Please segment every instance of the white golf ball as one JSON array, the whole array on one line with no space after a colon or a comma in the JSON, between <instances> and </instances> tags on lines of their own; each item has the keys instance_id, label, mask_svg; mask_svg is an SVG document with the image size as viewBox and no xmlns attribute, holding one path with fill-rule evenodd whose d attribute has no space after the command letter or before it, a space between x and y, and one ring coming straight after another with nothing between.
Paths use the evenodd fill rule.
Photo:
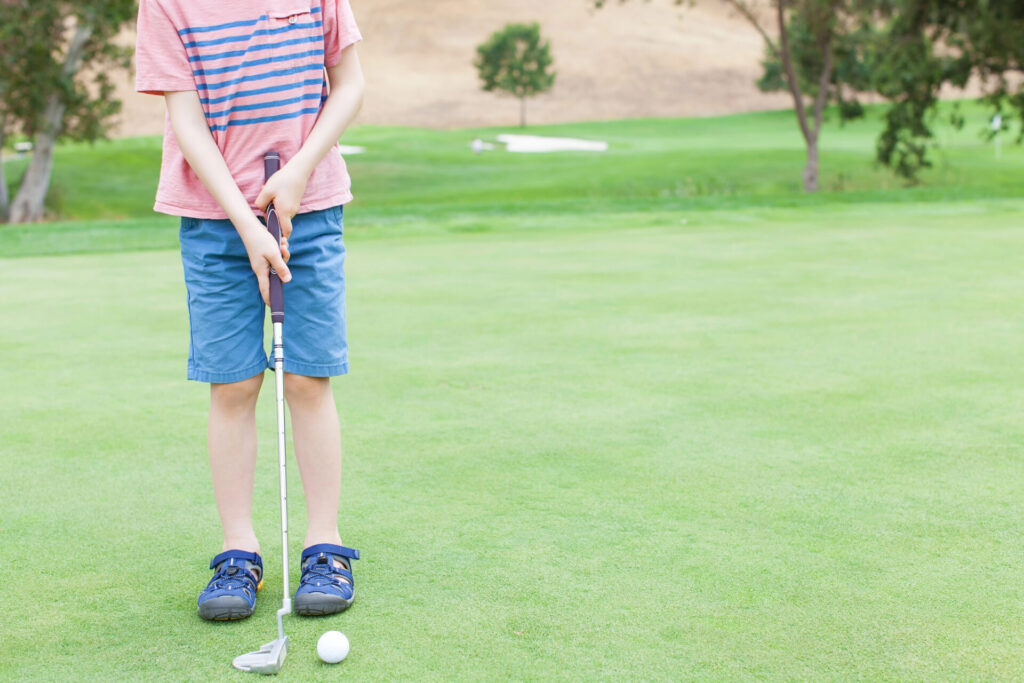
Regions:
<instances>
[{"instance_id":1,"label":"white golf ball","mask_svg":"<svg viewBox=\"0 0 1024 683\"><path fill-rule=\"evenodd\" d=\"M327 663L333 664L342 661L346 657L349 652L350 646L348 639L344 634L338 631L326 631L319 639L317 645L317 653L321 660Z\"/></svg>"}]
</instances>

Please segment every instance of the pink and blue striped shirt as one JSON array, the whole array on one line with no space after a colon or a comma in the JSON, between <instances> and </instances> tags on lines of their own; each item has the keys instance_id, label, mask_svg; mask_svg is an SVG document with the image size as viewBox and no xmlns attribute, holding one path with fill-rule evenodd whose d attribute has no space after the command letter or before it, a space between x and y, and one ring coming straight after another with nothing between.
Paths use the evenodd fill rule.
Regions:
<instances>
[{"instance_id":1,"label":"pink and blue striped shirt","mask_svg":"<svg viewBox=\"0 0 1024 683\"><path fill-rule=\"evenodd\" d=\"M344 49L362 39L347 0L269 0L256 6L246 0L220 0L216 3L181 0L140 0L136 57L136 91L160 95L168 91L197 90L212 134L238 186L252 206L263 183L263 153L278 150L284 164L298 151L314 124L328 92L324 68L337 65ZM189 166L179 148L168 118L165 127L161 171L154 210L168 214L200 218L227 218L225 214ZM326 208L351 201L350 179L343 159L336 145L310 175L299 212Z\"/></svg>"}]
</instances>

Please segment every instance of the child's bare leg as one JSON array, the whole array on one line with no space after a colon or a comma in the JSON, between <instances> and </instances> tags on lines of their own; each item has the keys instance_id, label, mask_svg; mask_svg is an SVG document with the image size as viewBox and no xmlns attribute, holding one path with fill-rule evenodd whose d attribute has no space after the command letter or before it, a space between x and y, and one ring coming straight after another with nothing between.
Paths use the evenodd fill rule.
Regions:
<instances>
[{"instance_id":1,"label":"child's bare leg","mask_svg":"<svg viewBox=\"0 0 1024 683\"><path fill-rule=\"evenodd\" d=\"M254 532L251 514L257 447L255 416L255 408L263 378L261 374L240 382L221 384L211 384L211 395L208 434L211 471L215 496L223 530L223 550L237 549L259 553L259 544Z\"/></svg>"},{"instance_id":2,"label":"child's bare leg","mask_svg":"<svg viewBox=\"0 0 1024 683\"><path fill-rule=\"evenodd\" d=\"M342 544L338 529L338 514L341 480L341 441L339 421L329 378L317 378L285 373L285 391L291 417L293 443L305 494L308 519L308 526L303 548L320 543Z\"/></svg>"}]
</instances>

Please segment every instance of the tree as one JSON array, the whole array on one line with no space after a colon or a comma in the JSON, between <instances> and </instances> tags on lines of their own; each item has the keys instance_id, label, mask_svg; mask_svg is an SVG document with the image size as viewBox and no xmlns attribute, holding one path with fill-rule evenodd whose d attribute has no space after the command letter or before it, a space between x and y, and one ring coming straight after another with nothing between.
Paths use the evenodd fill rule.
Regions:
<instances>
[{"instance_id":1,"label":"tree","mask_svg":"<svg viewBox=\"0 0 1024 683\"><path fill-rule=\"evenodd\" d=\"M537 23L527 24L507 24L503 29L492 34L486 42L477 47L477 56L475 63L484 91L502 90L516 96L520 101L520 127L526 127L526 98L548 90L553 86L556 73L548 70L553 62L549 42L541 42L540 29Z\"/></svg>"},{"instance_id":2,"label":"tree","mask_svg":"<svg viewBox=\"0 0 1024 683\"><path fill-rule=\"evenodd\" d=\"M827 87L843 120L862 115L857 93L877 92L891 104L884 114L885 126L876 143L876 159L900 176L915 182L921 170L931 165L927 154L935 145L932 127L937 117L940 89L945 85L963 88L972 75L978 77L984 92L980 99L1001 116L1003 129L1011 125L1014 118L1020 127L1018 142L1024 141L1024 40L1024 3L990 0L773 0L780 39L776 45L752 10L751 0L720 0L733 6L760 32L766 43L765 71L758 84L764 89L788 89L803 93L814 102L812 119L817 122L818 84L824 82L828 56L833 64ZM808 145L808 177L815 153L810 138L817 139L821 124L809 126L793 92L798 120ZM952 124L962 126L963 120L954 108ZM608 0L587 0L600 8ZM788 8L790 20L781 21ZM679 6L685 0L669 0ZM822 11L831 4L833 12Z\"/></svg>"},{"instance_id":3,"label":"tree","mask_svg":"<svg viewBox=\"0 0 1024 683\"><path fill-rule=\"evenodd\" d=\"M124 24L137 16L136 0L85 0L77 2L62 0L0 0L0 132L0 142L14 132L33 138L34 152L9 211L9 220L16 222L40 220L51 177L55 143L60 138L91 141L105 137L112 117L120 111L120 102L112 97L114 87L110 80L111 69L129 66L131 51L110 43ZM0 209L7 213L5 204Z\"/></svg>"},{"instance_id":4,"label":"tree","mask_svg":"<svg viewBox=\"0 0 1024 683\"><path fill-rule=\"evenodd\" d=\"M798 125L806 147L807 159L803 173L803 185L807 192L817 192L819 181L819 144L825 109L830 102L836 102L843 119L859 117L864 113L854 94L869 85L860 47L871 32L873 17L886 0L771 0L774 7L770 23L760 16L749 0L719 0L731 6L758 31L765 43L766 59L762 62L764 74L757 84L764 90L787 90L791 96ZM608 0L592 0L595 7L603 7ZM670 0L677 5L682 5L684 0Z\"/></svg>"},{"instance_id":5,"label":"tree","mask_svg":"<svg viewBox=\"0 0 1024 683\"><path fill-rule=\"evenodd\" d=\"M914 180L921 169L929 167L928 150L935 146L932 125L936 117L940 90L945 83L962 88L972 74L978 77L983 89L981 100L1001 114L1005 125L1009 125L1012 112L1020 123L1024 121L1024 46L1019 37L1024 33L1024 6L1019 2L1001 2L997 0L899 0L899 13L893 13L885 30L886 50L880 52L876 67L879 74L878 91L892 101L877 148L878 159L904 177ZM964 122L954 111L953 123L959 127Z\"/></svg>"},{"instance_id":6,"label":"tree","mask_svg":"<svg viewBox=\"0 0 1024 683\"><path fill-rule=\"evenodd\" d=\"M857 118L863 111L854 99L843 100L844 84L852 93L866 85L858 54L859 37L870 29L862 14L865 3L854 0L775 0L775 26L779 39L773 40L745 0L727 0L758 30L765 42L767 58L762 64L765 72L758 85L763 89L787 89L791 95L798 124L806 145L807 160L803 173L804 190L808 192L817 192L819 176L819 144L825 108L832 100L839 104L840 115L845 118Z\"/></svg>"},{"instance_id":7,"label":"tree","mask_svg":"<svg viewBox=\"0 0 1024 683\"><path fill-rule=\"evenodd\" d=\"M33 82L33 70L29 67L40 60L39 50L44 41L29 39L46 30L46 23L41 20L40 14L29 11L29 3L17 3L0 0L0 156L7 141L11 135L22 132L21 122L33 119L41 104L38 90ZM9 215L9 198L2 162L0 158L0 222L6 221Z\"/></svg>"}]
</instances>

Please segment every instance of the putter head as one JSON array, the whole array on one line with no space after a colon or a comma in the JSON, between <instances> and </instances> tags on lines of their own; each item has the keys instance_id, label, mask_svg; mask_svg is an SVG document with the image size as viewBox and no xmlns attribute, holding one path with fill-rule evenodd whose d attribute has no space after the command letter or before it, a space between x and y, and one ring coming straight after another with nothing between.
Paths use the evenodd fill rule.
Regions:
<instances>
[{"instance_id":1,"label":"putter head","mask_svg":"<svg viewBox=\"0 0 1024 683\"><path fill-rule=\"evenodd\" d=\"M259 650L240 655L233 660L233 666L242 671L265 674L276 674L281 670L287 653L288 637L284 636L262 646Z\"/></svg>"}]
</instances>

